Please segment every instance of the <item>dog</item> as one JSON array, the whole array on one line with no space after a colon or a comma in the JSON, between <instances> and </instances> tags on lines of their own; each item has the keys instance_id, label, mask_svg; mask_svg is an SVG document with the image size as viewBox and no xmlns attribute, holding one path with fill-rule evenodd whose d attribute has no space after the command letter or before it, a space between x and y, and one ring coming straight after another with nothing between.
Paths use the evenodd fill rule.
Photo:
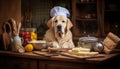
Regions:
<instances>
[{"instance_id":1,"label":"dog","mask_svg":"<svg viewBox=\"0 0 120 69\"><path fill-rule=\"evenodd\" d=\"M44 40L46 40L46 42L47 46L51 46L55 48L71 48L75 47L73 42L72 39L72 34L70 30L73 25L69 18L66 17L62 15L58 15L53 17L48 21L47 25L49 28L46 32L44 36Z\"/></svg>"}]
</instances>

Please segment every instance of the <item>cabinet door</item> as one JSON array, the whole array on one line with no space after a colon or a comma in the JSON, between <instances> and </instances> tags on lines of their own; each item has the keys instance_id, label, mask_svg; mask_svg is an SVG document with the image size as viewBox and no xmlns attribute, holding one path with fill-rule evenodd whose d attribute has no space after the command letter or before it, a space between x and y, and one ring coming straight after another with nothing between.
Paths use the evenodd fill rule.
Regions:
<instances>
[{"instance_id":1,"label":"cabinet door","mask_svg":"<svg viewBox=\"0 0 120 69\"><path fill-rule=\"evenodd\" d=\"M39 64L39 69L89 69L87 68L92 69L98 68L97 67L97 65L96 64L84 63L71 62L67 62L63 61L65 62L61 61L40 61Z\"/></svg>"},{"instance_id":2,"label":"cabinet door","mask_svg":"<svg viewBox=\"0 0 120 69\"><path fill-rule=\"evenodd\" d=\"M0 57L0 69L5 69L5 62L4 58Z\"/></svg>"},{"instance_id":3,"label":"cabinet door","mask_svg":"<svg viewBox=\"0 0 120 69\"><path fill-rule=\"evenodd\" d=\"M102 17L103 23L102 21L103 25L103 32L102 30L103 36L105 36L110 32L111 32L119 36L120 36L120 4L119 6L120 2L120 1L112 0L102 0Z\"/></svg>"},{"instance_id":4,"label":"cabinet door","mask_svg":"<svg viewBox=\"0 0 120 69\"><path fill-rule=\"evenodd\" d=\"M99 18L100 14L99 13L99 2L98 1L100 0L71 0L73 1L72 4L72 8L73 12L72 10L73 14L72 12L73 16L73 21L74 25L73 28L73 32L74 36L86 36L84 35L99 36L100 35Z\"/></svg>"},{"instance_id":5,"label":"cabinet door","mask_svg":"<svg viewBox=\"0 0 120 69\"><path fill-rule=\"evenodd\" d=\"M33 60L25 59L19 59L13 58L15 59L6 59L5 62L5 69L37 69L37 61Z\"/></svg>"}]
</instances>

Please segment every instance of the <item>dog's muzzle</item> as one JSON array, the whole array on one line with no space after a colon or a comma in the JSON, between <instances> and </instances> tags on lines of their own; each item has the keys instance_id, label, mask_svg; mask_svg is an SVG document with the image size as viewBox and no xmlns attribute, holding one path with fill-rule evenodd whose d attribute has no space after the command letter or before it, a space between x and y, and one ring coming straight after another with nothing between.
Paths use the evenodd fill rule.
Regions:
<instances>
[{"instance_id":1,"label":"dog's muzzle","mask_svg":"<svg viewBox=\"0 0 120 69\"><path fill-rule=\"evenodd\" d=\"M59 37L62 37L63 32L62 31L62 27L63 26L59 25L57 27L57 35L58 33Z\"/></svg>"},{"instance_id":2,"label":"dog's muzzle","mask_svg":"<svg viewBox=\"0 0 120 69\"><path fill-rule=\"evenodd\" d=\"M62 27L63 26L59 25L57 27L57 32L62 32Z\"/></svg>"}]
</instances>

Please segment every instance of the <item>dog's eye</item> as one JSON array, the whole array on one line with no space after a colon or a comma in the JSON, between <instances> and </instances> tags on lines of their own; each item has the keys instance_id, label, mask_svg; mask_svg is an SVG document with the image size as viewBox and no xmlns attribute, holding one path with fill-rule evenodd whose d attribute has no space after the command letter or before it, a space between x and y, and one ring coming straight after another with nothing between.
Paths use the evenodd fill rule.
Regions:
<instances>
[{"instance_id":1,"label":"dog's eye","mask_svg":"<svg viewBox=\"0 0 120 69\"><path fill-rule=\"evenodd\" d=\"M59 20L55 20L55 23L59 22L57 21Z\"/></svg>"},{"instance_id":2,"label":"dog's eye","mask_svg":"<svg viewBox=\"0 0 120 69\"><path fill-rule=\"evenodd\" d=\"M65 23L65 21L61 21L64 23Z\"/></svg>"}]
</instances>

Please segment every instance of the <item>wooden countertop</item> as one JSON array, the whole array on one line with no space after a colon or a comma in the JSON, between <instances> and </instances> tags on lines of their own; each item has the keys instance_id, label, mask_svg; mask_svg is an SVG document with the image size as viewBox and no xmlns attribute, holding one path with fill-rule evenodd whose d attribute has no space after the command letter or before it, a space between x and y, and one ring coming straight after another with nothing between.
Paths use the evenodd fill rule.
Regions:
<instances>
[{"instance_id":1,"label":"wooden countertop","mask_svg":"<svg viewBox=\"0 0 120 69\"><path fill-rule=\"evenodd\" d=\"M61 55L48 57L41 55L36 54L32 52L19 53L8 51L0 51L0 56L4 56L17 57L24 58L33 59L46 60L52 60L63 61L76 62L85 62L89 63L87 62L92 63L99 63L107 61L110 59L111 59L119 55L120 54L115 53L113 54L103 54L102 53L103 57L98 57L94 58L96 57L92 58L80 59L78 59L71 57Z\"/></svg>"}]
</instances>

